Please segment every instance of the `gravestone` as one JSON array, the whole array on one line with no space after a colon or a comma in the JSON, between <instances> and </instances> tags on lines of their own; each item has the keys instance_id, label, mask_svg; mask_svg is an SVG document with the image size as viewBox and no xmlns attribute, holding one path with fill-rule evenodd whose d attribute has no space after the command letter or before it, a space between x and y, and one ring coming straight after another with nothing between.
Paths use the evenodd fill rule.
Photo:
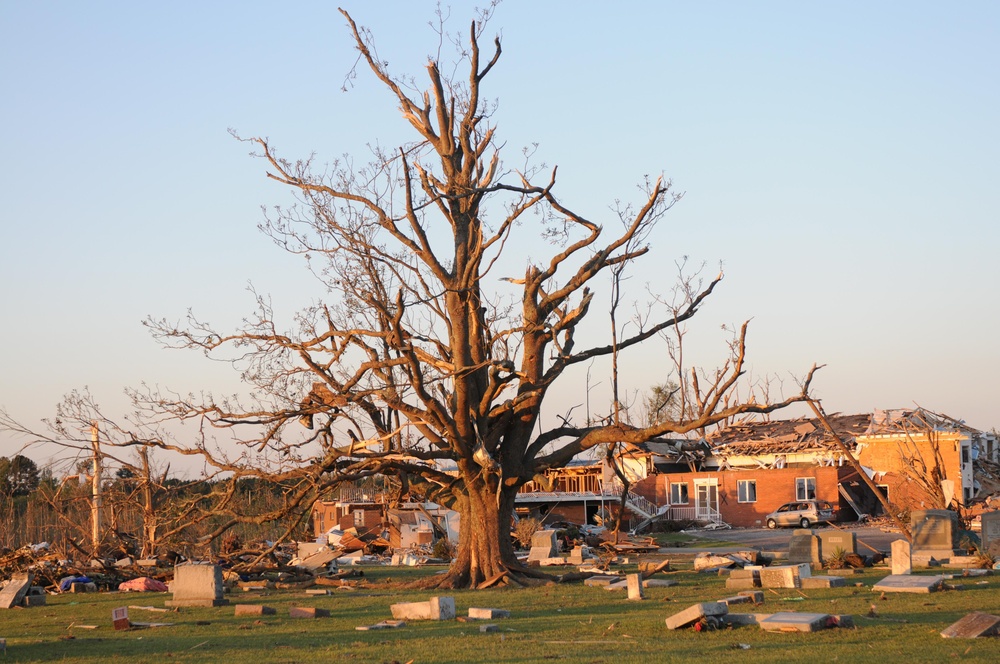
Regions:
<instances>
[{"instance_id":1,"label":"gravestone","mask_svg":"<svg viewBox=\"0 0 1000 664\"><path fill-rule=\"evenodd\" d=\"M492 620L496 619L509 618L510 614L509 610L490 608L484 608L470 607L468 610L468 616L470 619L485 620Z\"/></svg>"},{"instance_id":2,"label":"gravestone","mask_svg":"<svg viewBox=\"0 0 1000 664\"><path fill-rule=\"evenodd\" d=\"M845 578L838 576L807 576L800 579L800 584L803 589L830 588L839 587L843 587L847 585Z\"/></svg>"},{"instance_id":3,"label":"gravestone","mask_svg":"<svg viewBox=\"0 0 1000 664\"><path fill-rule=\"evenodd\" d=\"M821 547L821 539L815 535L811 529L799 529L794 531L789 543L788 562L795 564L801 563L812 564L818 564L822 562Z\"/></svg>"},{"instance_id":4,"label":"gravestone","mask_svg":"<svg viewBox=\"0 0 1000 664\"><path fill-rule=\"evenodd\" d=\"M829 614L786 612L779 612L771 615L758 621L759 626L766 631L791 631L810 632L824 629L834 625Z\"/></svg>"},{"instance_id":5,"label":"gravestone","mask_svg":"<svg viewBox=\"0 0 1000 664\"><path fill-rule=\"evenodd\" d=\"M857 538L854 532L847 531L825 530L820 532L819 536L821 541L821 553L824 560L830 559L838 550L842 550L847 554L857 554Z\"/></svg>"},{"instance_id":6,"label":"gravestone","mask_svg":"<svg viewBox=\"0 0 1000 664\"><path fill-rule=\"evenodd\" d=\"M666 618L665 622L668 629L672 630L686 627L693 624L706 617L716 617L728 614L728 608L725 604L718 602L707 602L694 605L672 616Z\"/></svg>"},{"instance_id":7,"label":"gravestone","mask_svg":"<svg viewBox=\"0 0 1000 664\"><path fill-rule=\"evenodd\" d=\"M454 620L456 616L455 602L453 597L433 597L429 600L424 602L417 602L399 603L391 605L390 609L394 619L401 620Z\"/></svg>"},{"instance_id":8,"label":"gravestone","mask_svg":"<svg viewBox=\"0 0 1000 664\"><path fill-rule=\"evenodd\" d=\"M940 590L945 579L941 576L894 575L893 575L884 578L873 586L873 591L880 592L930 593Z\"/></svg>"},{"instance_id":9,"label":"gravestone","mask_svg":"<svg viewBox=\"0 0 1000 664\"><path fill-rule=\"evenodd\" d=\"M4 608L9 609L21 605L25 596L27 595L31 587L33 579L33 572L19 572L13 574L11 578L0 592L0 608Z\"/></svg>"},{"instance_id":10,"label":"gravestone","mask_svg":"<svg viewBox=\"0 0 1000 664\"><path fill-rule=\"evenodd\" d=\"M911 550L910 543L904 539L896 540L891 543L891 567L893 575L907 575L911 573L912 569Z\"/></svg>"},{"instance_id":11,"label":"gravestone","mask_svg":"<svg viewBox=\"0 0 1000 664\"><path fill-rule=\"evenodd\" d=\"M596 575L585 579L584 584L585 586L594 587L605 587L621 581L621 577L613 576Z\"/></svg>"},{"instance_id":12,"label":"gravestone","mask_svg":"<svg viewBox=\"0 0 1000 664\"><path fill-rule=\"evenodd\" d=\"M129 630L132 626L128 616L128 607L118 607L112 610L112 620L114 628L117 631Z\"/></svg>"},{"instance_id":13,"label":"gravestone","mask_svg":"<svg viewBox=\"0 0 1000 664\"><path fill-rule=\"evenodd\" d=\"M980 612L975 612L967 615L941 632L942 637L949 638L976 638L984 636L995 636L1000 635L1000 617Z\"/></svg>"},{"instance_id":14,"label":"gravestone","mask_svg":"<svg viewBox=\"0 0 1000 664\"><path fill-rule=\"evenodd\" d=\"M760 569L760 587L767 588L801 588L801 577L811 576L810 565L805 563L766 567Z\"/></svg>"},{"instance_id":15,"label":"gravestone","mask_svg":"<svg viewBox=\"0 0 1000 664\"><path fill-rule=\"evenodd\" d=\"M227 605L230 601L223 597L224 588L222 570L218 565L194 564L183 564L175 567L174 579L171 585L173 599L164 603L170 607L190 607L195 606L206 607Z\"/></svg>"},{"instance_id":16,"label":"gravestone","mask_svg":"<svg viewBox=\"0 0 1000 664\"><path fill-rule=\"evenodd\" d=\"M628 574L626 578L627 584L628 600L640 600L644 599L643 586L641 575L637 573L633 574Z\"/></svg>"},{"instance_id":17,"label":"gravestone","mask_svg":"<svg viewBox=\"0 0 1000 664\"><path fill-rule=\"evenodd\" d=\"M528 558L529 563L541 561L558 556L557 534L555 530L539 530L532 535L531 546Z\"/></svg>"},{"instance_id":18,"label":"gravestone","mask_svg":"<svg viewBox=\"0 0 1000 664\"><path fill-rule=\"evenodd\" d=\"M949 558L956 548L959 528L957 513L950 510L932 510L916 510L911 513L912 548L914 552L931 553L937 553L939 558Z\"/></svg>"},{"instance_id":19,"label":"gravestone","mask_svg":"<svg viewBox=\"0 0 1000 664\"><path fill-rule=\"evenodd\" d=\"M253 616L276 615L276 610L275 608L262 605L248 604L236 604L234 616Z\"/></svg>"},{"instance_id":20,"label":"gravestone","mask_svg":"<svg viewBox=\"0 0 1000 664\"><path fill-rule=\"evenodd\" d=\"M983 551L991 554L996 557L1000 557L1000 511L984 512L981 517L981 547Z\"/></svg>"}]
</instances>

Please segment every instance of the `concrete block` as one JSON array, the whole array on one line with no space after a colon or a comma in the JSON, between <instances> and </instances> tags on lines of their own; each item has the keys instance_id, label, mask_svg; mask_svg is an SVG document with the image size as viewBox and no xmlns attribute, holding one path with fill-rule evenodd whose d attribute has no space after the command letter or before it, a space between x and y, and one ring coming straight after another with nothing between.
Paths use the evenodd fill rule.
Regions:
<instances>
[{"instance_id":1,"label":"concrete block","mask_svg":"<svg viewBox=\"0 0 1000 664\"><path fill-rule=\"evenodd\" d=\"M584 585L592 587L602 587L624 580L620 577L612 576L594 576L584 580Z\"/></svg>"},{"instance_id":2,"label":"concrete block","mask_svg":"<svg viewBox=\"0 0 1000 664\"><path fill-rule=\"evenodd\" d=\"M8 609L20 605L24 598L30 590L34 576L32 572L17 572L12 575L10 579L0 592L0 608L4 608Z\"/></svg>"},{"instance_id":3,"label":"concrete block","mask_svg":"<svg viewBox=\"0 0 1000 664\"><path fill-rule=\"evenodd\" d=\"M891 543L891 566L893 575L906 575L912 573L912 560L910 543L904 539L896 540Z\"/></svg>"},{"instance_id":4,"label":"concrete block","mask_svg":"<svg viewBox=\"0 0 1000 664\"><path fill-rule=\"evenodd\" d=\"M943 577L938 576L895 575L890 575L881 580L873 586L873 591L881 592L930 593L941 589L943 582Z\"/></svg>"},{"instance_id":5,"label":"concrete block","mask_svg":"<svg viewBox=\"0 0 1000 664\"><path fill-rule=\"evenodd\" d=\"M686 627L697 622L705 617L714 617L723 616L728 613L728 607L724 604L717 602L707 602L694 605L672 616L666 618L665 622L668 629L672 630Z\"/></svg>"},{"instance_id":6,"label":"concrete block","mask_svg":"<svg viewBox=\"0 0 1000 664\"><path fill-rule=\"evenodd\" d=\"M801 569L796 565L786 565L782 566L774 566L760 570L760 585L764 588L797 588L801 587Z\"/></svg>"},{"instance_id":7,"label":"concrete block","mask_svg":"<svg viewBox=\"0 0 1000 664\"><path fill-rule=\"evenodd\" d=\"M24 597L22 601L22 606L28 608L38 606L46 606L46 595L33 595L29 594Z\"/></svg>"},{"instance_id":8,"label":"concrete block","mask_svg":"<svg viewBox=\"0 0 1000 664\"><path fill-rule=\"evenodd\" d=\"M276 611L274 608L262 605L244 604L237 604L235 607L235 616L254 616L275 615Z\"/></svg>"},{"instance_id":9,"label":"concrete block","mask_svg":"<svg viewBox=\"0 0 1000 664\"><path fill-rule=\"evenodd\" d=\"M641 575L637 573L633 574L628 574L626 578L628 597L629 600L644 600L643 585Z\"/></svg>"},{"instance_id":10,"label":"concrete block","mask_svg":"<svg viewBox=\"0 0 1000 664\"><path fill-rule=\"evenodd\" d=\"M759 579L747 578L733 578L731 577L726 580L726 589L751 589L757 587L761 587L761 583Z\"/></svg>"},{"instance_id":11,"label":"concrete block","mask_svg":"<svg viewBox=\"0 0 1000 664\"><path fill-rule=\"evenodd\" d=\"M1000 616L978 612L974 612L965 616L941 632L942 637L949 638L974 638L1000 635Z\"/></svg>"},{"instance_id":12,"label":"concrete block","mask_svg":"<svg viewBox=\"0 0 1000 664\"><path fill-rule=\"evenodd\" d=\"M725 604L730 607L735 604L751 603L752 601L750 597L743 595L738 595L718 600L718 601Z\"/></svg>"},{"instance_id":13,"label":"concrete block","mask_svg":"<svg viewBox=\"0 0 1000 664\"><path fill-rule=\"evenodd\" d=\"M495 624L485 624L480 626L479 631L482 633L493 633L499 631L499 626Z\"/></svg>"},{"instance_id":14,"label":"concrete block","mask_svg":"<svg viewBox=\"0 0 1000 664\"><path fill-rule=\"evenodd\" d=\"M838 576L811 576L809 577L804 577L800 579L801 587L805 589L844 587L847 585L846 579Z\"/></svg>"},{"instance_id":15,"label":"concrete block","mask_svg":"<svg viewBox=\"0 0 1000 664\"><path fill-rule=\"evenodd\" d=\"M643 581L643 588L658 588L676 586L678 582L671 579L647 579Z\"/></svg>"},{"instance_id":16,"label":"concrete block","mask_svg":"<svg viewBox=\"0 0 1000 664\"><path fill-rule=\"evenodd\" d=\"M743 596L749 597L752 603L756 605L764 603L764 593L761 591L742 591L737 594Z\"/></svg>"},{"instance_id":17,"label":"concrete block","mask_svg":"<svg viewBox=\"0 0 1000 664\"><path fill-rule=\"evenodd\" d=\"M489 608L476 608L470 607L468 611L468 617L472 619L482 619L489 620L506 618L510 618L510 613L508 610Z\"/></svg>"},{"instance_id":18,"label":"concrete block","mask_svg":"<svg viewBox=\"0 0 1000 664\"><path fill-rule=\"evenodd\" d=\"M401 620L427 620L431 619L430 603L426 601L422 602L412 602L392 604L389 608L394 619Z\"/></svg>"},{"instance_id":19,"label":"concrete block","mask_svg":"<svg viewBox=\"0 0 1000 664\"><path fill-rule=\"evenodd\" d=\"M331 612L327 609L312 607L290 607L289 612L289 617L294 618L314 618L329 617Z\"/></svg>"},{"instance_id":20,"label":"concrete block","mask_svg":"<svg viewBox=\"0 0 1000 664\"><path fill-rule=\"evenodd\" d=\"M456 609L454 597L432 597L429 601L431 620L454 620L456 617Z\"/></svg>"},{"instance_id":21,"label":"concrete block","mask_svg":"<svg viewBox=\"0 0 1000 664\"><path fill-rule=\"evenodd\" d=\"M832 625L830 614L825 614L786 612L774 613L767 618L759 621L760 627L766 631L788 631L811 632L824 629Z\"/></svg>"},{"instance_id":22,"label":"concrete block","mask_svg":"<svg viewBox=\"0 0 1000 664\"><path fill-rule=\"evenodd\" d=\"M760 570L764 568L752 568L748 567L743 569L734 569L730 571L729 578L738 579L760 579Z\"/></svg>"},{"instance_id":23,"label":"concrete block","mask_svg":"<svg viewBox=\"0 0 1000 664\"><path fill-rule=\"evenodd\" d=\"M222 570L216 565L192 564L183 564L175 567L174 579L170 586L173 594L173 599L165 602L165 606L174 607L199 606L222 606L230 602L223 597L224 589Z\"/></svg>"},{"instance_id":24,"label":"concrete block","mask_svg":"<svg viewBox=\"0 0 1000 664\"><path fill-rule=\"evenodd\" d=\"M720 620L735 627L742 626L754 625L758 624L759 614L745 613L729 613L720 617Z\"/></svg>"},{"instance_id":25,"label":"concrete block","mask_svg":"<svg viewBox=\"0 0 1000 664\"><path fill-rule=\"evenodd\" d=\"M950 557L947 562L942 565L945 567L955 569L959 569L972 568L978 564L978 558L975 556L956 555Z\"/></svg>"},{"instance_id":26,"label":"concrete block","mask_svg":"<svg viewBox=\"0 0 1000 664\"><path fill-rule=\"evenodd\" d=\"M528 558L528 563L549 559L557 556L558 552L558 546L556 532L555 530L538 530L532 536L531 545Z\"/></svg>"}]
</instances>

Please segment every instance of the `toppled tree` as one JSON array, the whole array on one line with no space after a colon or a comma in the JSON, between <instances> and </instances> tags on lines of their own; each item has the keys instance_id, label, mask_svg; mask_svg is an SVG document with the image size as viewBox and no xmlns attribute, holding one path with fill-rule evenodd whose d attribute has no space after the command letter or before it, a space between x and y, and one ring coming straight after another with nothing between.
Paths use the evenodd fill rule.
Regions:
<instances>
[{"instance_id":1,"label":"toppled tree","mask_svg":"<svg viewBox=\"0 0 1000 664\"><path fill-rule=\"evenodd\" d=\"M427 89L419 92L414 81L394 75L378 55L371 34L344 12L362 65L387 89L416 138L392 152L373 147L373 161L362 168L348 160L315 170L310 160L286 161L266 138L246 139L265 162L268 177L291 188L300 204L269 215L263 227L281 247L309 258L314 272L329 287L330 299L300 313L296 332L278 330L269 301L259 296L257 316L233 333L220 332L192 317L185 327L153 319L146 323L167 346L193 348L235 361L253 392L253 402L147 392L134 395L147 414L198 422L198 441L186 444L161 438L156 446L204 456L217 470L235 478L268 475L288 484L287 508L305 509L336 484L385 473L403 478L403 486L461 512L461 534L451 571L433 581L443 587L476 587L507 573L522 579L538 574L517 563L510 535L515 496L522 484L600 444L639 442L704 428L739 413L766 413L805 399L813 370L800 382L801 393L772 403L734 403L729 399L744 370L746 326L738 332L725 366L702 377L690 415L634 426L617 420L576 425L567 417L555 428L541 429L538 416L547 397L571 367L630 350L691 318L720 282L721 275L697 290L682 307L639 322L612 344L578 348L577 333L590 310L595 279L648 254L649 232L677 200L667 180L647 180L637 206L619 206L610 230L566 206L557 195L556 170L513 169L502 162L493 105L481 95L487 78L502 59L499 37L485 55L480 46L490 12L473 22L456 66L433 59L426 65ZM551 256L530 262L520 278L504 278L500 271L527 242L539 253L539 236L553 241ZM207 431L224 429L230 445L214 444ZM444 73L464 68L466 78ZM229 526L243 518L233 512Z\"/></svg>"}]
</instances>

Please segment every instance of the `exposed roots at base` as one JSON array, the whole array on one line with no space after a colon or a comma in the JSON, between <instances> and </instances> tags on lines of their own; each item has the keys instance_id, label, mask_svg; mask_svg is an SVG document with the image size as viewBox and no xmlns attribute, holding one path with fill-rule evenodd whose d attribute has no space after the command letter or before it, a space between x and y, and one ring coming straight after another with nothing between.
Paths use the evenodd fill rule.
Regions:
<instances>
[{"instance_id":1,"label":"exposed roots at base","mask_svg":"<svg viewBox=\"0 0 1000 664\"><path fill-rule=\"evenodd\" d=\"M471 578L468 570L449 570L447 574L433 576L415 581L404 586L410 589L484 589L498 587L524 587L544 585L556 581L556 577L536 569L523 566L519 564L509 564L501 567L501 571L489 578L476 582Z\"/></svg>"}]
</instances>

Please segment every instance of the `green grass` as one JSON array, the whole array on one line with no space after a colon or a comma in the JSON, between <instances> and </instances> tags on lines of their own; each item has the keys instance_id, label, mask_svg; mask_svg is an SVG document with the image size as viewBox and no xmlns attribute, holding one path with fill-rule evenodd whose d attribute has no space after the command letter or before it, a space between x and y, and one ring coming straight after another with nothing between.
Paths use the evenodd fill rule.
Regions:
<instances>
[{"instance_id":1,"label":"green grass","mask_svg":"<svg viewBox=\"0 0 1000 664\"><path fill-rule=\"evenodd\" d=\"M48 606L0 612L0 636L8 639L6 661L123 662L326 662L545 662L558 661L618 664L634 662L710 661L724 658L727 662L818 661L940 662L956 657L968 662L997 660L1000 639L946 640L938 632L973 609L1000 615L1000 578L955 580L969 589L920 595L895 594L882 601L869 587L888 572L870 570L849 580L864 585L825 590L767 590L764 606L734 606L734 612L804 611L854 615L857 630L829 630L808 634L768 634L753 626L707 633L665 630L664 618L694 603L728 597L723 578L680 571L666 575L680 582L676 587L648 590L645 602L629 602L623 593L574 584L533 588L438 593L394 589L386 580L402 581L438 570L402 568L366 568L367 587L316 597L293 591L275 591L261 598L237 591L229 596L231 603L263 603L278 609L278 615L254 619L234 616L233 607L192 608L169 614L130 610L132 621L174 622L172 627L115 633L110 625L112 608L125 605L162 606L167 594L91 594L50 596ZM402 629L360 632L353 628L390 618L389 603L424 600L434 594L454 595L460 616L471 606L510 609L512 618L497 621L500 633L480 634L477 623L445 622L412 622ZM322 607L331 610L331 619L290 620L287 609L294 605ZM100 625L97 630L76 629L72 624ZM864 617L875 603L879 618ZM734 644L749 644L750 650L736 649ZM801 601L781 601L804 596Z\"/></svg>"}]
</instances>

